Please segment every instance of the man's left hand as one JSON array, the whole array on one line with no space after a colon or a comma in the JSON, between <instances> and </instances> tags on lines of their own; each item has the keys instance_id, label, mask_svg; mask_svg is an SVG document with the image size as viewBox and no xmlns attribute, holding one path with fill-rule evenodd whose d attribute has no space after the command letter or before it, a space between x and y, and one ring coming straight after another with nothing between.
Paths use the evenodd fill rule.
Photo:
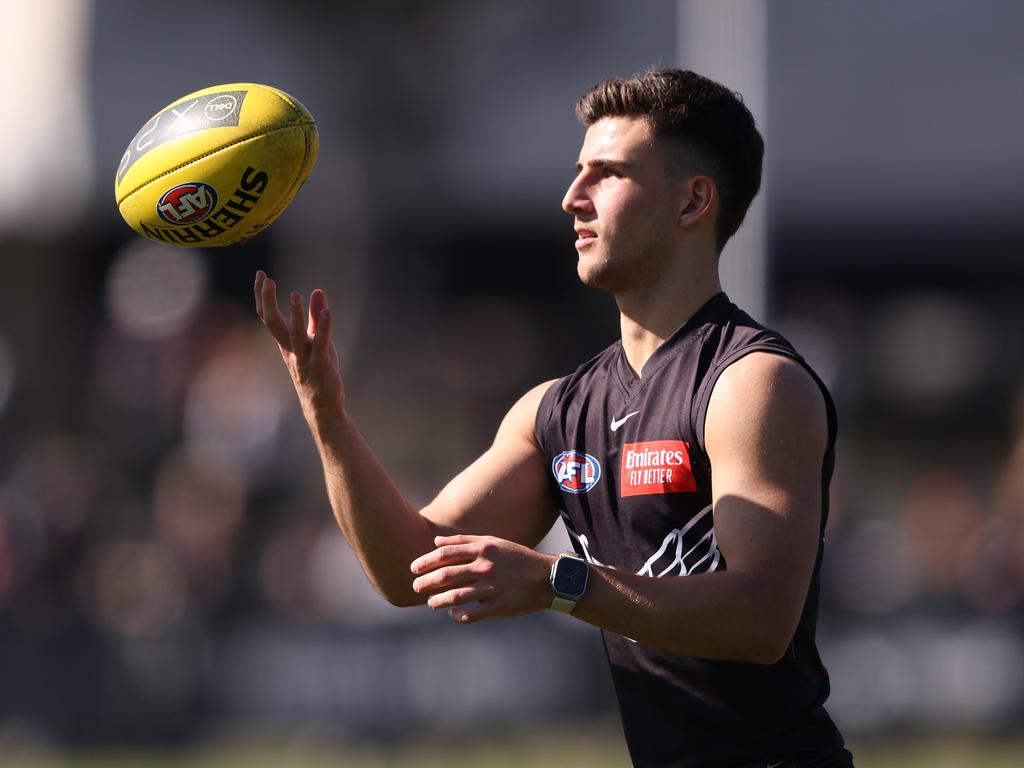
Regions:
<instances>
[{"instance_id":1,"label":"man's left hand","mask_svg":"<svg viewBox=\"0 0 1024 768\"><path fill-rule=\"evenodd\" d=\"M490 536L454 535L434 537L436 549L412 561L411 570L417 577L413 582L414 592L430 595L426 604L435 609L447 608L453 620L459 623L470 623L489 618L509 618L548 608L553 600L549 577L554 556L541 554L520 544Z\"/></svg>"}]
</instances>

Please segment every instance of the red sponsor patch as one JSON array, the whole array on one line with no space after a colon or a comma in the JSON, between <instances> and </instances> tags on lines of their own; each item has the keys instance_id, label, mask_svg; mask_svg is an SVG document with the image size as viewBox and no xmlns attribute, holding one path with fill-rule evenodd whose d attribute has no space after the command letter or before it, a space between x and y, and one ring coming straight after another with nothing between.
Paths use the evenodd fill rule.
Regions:
<instances>
[{"instance_id":1,"label":"red sponsor patch","mask_svg":"<svg viewBox=\"0 0 1024 768\"><path fill-rule=\"evenodd\" d=\"M628 443L623 446L620 482L620 493L622 497L641 495L691 492L696 491L696 483L692 472L688 444L684 441L650 441L648 442Z\"/></svg>"}]
</instances>

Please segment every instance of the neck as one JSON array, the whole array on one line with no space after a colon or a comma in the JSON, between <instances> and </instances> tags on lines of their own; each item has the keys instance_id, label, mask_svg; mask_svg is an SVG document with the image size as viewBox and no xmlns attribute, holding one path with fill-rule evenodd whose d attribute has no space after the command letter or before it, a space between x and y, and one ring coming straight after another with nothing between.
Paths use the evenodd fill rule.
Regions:
<instances>
[{"instance_id":1,"label":"neck","mask_svg":"<svg viewBox=\"0 0 1024 768\"><path fill-rule=\"evenodd\" d=\"M722 290L717 267L717 258L700 261L704 268L696 269L692 263L686 272L664 278L615 295L620 314L620 332L625 355L635 375L639 377L646 362L662 343L684 324L713 296Z\"/></svg>"}]
</instances>

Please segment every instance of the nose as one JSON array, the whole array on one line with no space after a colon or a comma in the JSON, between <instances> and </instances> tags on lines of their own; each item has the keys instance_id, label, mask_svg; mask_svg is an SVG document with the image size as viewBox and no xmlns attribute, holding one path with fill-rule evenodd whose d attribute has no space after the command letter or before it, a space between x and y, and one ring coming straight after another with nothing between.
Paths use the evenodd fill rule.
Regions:
<instances>
[{"instance_id":1,"label":"nose","mask_svg":"<svg viewBox=\"0 0 1024 768\"><path fill-rule=\"evenodd\" d=\"M562 210L571 215L575 215L582 212L589 212L592 208L592 203L587 193L587 188L582 174L578 174L570 184L562 200Z\"/></svg>"}]
</instances>

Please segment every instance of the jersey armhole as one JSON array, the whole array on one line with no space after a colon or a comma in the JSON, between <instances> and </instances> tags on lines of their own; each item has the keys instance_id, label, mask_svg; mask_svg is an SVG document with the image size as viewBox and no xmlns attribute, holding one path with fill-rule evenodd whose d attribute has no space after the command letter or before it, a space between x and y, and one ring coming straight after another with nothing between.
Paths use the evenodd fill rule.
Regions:
<instances>
[{"instance_id":1,"label":"jersey armhole","mask_svg":"<svg viewBox=\"0 0 1024 768\"><path fill-rule=\"evenodd\" d=\"M829 441L834 440L837 430L837 419L834 405L826 387L820 378L799 354L783 346L762 343L741 348L721 360L707 375L692 402L690 418L690 427L697 440L700 449L706 456L705 437L705 423L711 395L717 380L727 367L749 354L757 352L765 352L794 360L804 368L816 383L823 396L826 407L829 436Z\"/></svg>"}]
</instances>

